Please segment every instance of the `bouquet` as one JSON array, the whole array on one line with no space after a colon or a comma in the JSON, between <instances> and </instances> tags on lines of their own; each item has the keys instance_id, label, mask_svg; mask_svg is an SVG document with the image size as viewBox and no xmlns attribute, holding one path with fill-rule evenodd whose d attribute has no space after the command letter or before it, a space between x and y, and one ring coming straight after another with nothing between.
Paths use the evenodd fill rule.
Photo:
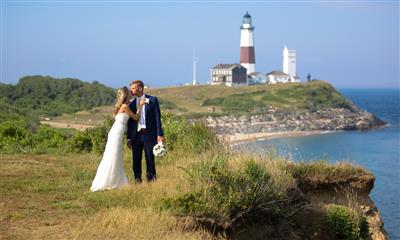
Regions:
<instances>
[{"instance_id":1,"label":"bouquet","mask_svg":"<svg viewBox=\"0 0 400 240\"><path fill-rule=\"evenodd\" d=\"M166 155L167 151L165 146L162 142L158 142L153 148L153 152L154 156L158 157L162 157Z\"/></svg>"}]
</instances>

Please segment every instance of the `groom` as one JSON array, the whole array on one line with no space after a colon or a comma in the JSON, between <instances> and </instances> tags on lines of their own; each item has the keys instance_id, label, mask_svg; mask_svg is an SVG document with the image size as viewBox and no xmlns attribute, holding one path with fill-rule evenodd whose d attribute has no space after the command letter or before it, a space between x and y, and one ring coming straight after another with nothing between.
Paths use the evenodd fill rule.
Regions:
<instances>
[{"instance_id":1,"label":"groom","mask_svg":"<svg viewBox=\"0 0 400 240\"><path fill-rule=\"evenodd\" d=\"M135 180L136 183L142 183L142 152L145 151L146 167L146 177L149 182L156 179L156 173L153 148L158 142L164 142L163 132L161 122L161 115L158 101L156 97L144 94L144 83L140 80L133 80L130 85L131 94L137 98L130 102L129 107L135 113L139 103L138 99L146 98L146 104L141 108L140 117L138 121L129 118L127 126L127 142L128 148L132 149L133 157L133 168Z\"/></svg>"}]
</instances>

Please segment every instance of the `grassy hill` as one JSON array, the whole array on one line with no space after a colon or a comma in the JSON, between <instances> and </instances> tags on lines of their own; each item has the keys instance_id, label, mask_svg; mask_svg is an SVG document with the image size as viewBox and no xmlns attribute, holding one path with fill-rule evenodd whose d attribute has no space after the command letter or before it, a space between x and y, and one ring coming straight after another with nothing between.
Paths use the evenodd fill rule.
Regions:
<instances>
[{"instance_id":1,"label":"grassy hill","mask_svg":"<svg viewBox=\"0 0 400 240\"><path fill-rule=\"evenodd\" d=\"M280 109L293 110L316 110L322 108L338 107L339 108L352 108L353 105L332 86L328 83L323 81L313 81L306 83L296 83L234 87L205 85L176 87L156 88L145 89L147 94L158 96L162 110L168 112L187 117L195 117L209 115L239 115L258 114L264 112L271 107ZM55 118L55 121L64 122L72 122L88 124L90 119L91 124L100 123L102 119L112 111L112 105L97 107L89 111L82 111L72 114L65 114L59 117Z\"/></svg>"},{"instance_id":2,"label":"grassy hill","mask_svg":"<svg viewBox=\"0 0 400 240\"><path fill-rule=\"evenodd\" d=\"M296 83L237 87L215 86L208 85L196 86L175 87L171 88L149 89L147 93L157 95L162 101L167 100L174 106L163 108L179 114L205 113L209 112L213 106L215 112L223 114L238 114L261 113L271 107L282 109L293 110L307 109L312 110L331 107L346 108L351 108L351 103L347 100L328 83L323 81L313 81L306 83Z\"/></svg>"}]
</instances>

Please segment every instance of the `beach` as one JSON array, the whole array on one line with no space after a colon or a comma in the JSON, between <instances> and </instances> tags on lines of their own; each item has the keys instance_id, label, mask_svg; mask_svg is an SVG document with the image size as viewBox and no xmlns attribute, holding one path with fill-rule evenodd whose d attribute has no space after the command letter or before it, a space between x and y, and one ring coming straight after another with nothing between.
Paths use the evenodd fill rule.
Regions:
<instances>
[{"instance_id":1,"label":"beach","mask_svg":"<svg viewBox=\"0 0 400 240\"><path fill-rule=\"evenodd\" d=\"M339 132L335 130L330 131L324 130L313 130L311 131L296 131L274 132L262 132L247 134L238 133L234 134L220 134L218 135L219 139L221 139L231 144L247 141L258 140L267 140L277 138L303 136L313 135L324 134L335 132Z\"/></svg>"}]
</instances>

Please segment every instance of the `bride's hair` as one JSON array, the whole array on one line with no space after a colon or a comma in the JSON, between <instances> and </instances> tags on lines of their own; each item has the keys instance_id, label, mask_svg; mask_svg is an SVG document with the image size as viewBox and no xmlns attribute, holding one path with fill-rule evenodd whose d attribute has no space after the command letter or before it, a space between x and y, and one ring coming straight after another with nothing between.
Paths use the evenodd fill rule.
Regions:
<instances>
[{"instance_id":1,"label":"bride's hair","mask_svg":"<svg viewBox=\"0 0 400 240\"><path fill-rule=\"evenodd\" d=\"M117 93L117 98L115 106L113 111L113 115L116 115L118 112L123 103L128 103L129 99L128 100L129 95L129 91L127 87L123 87L119 89Z\"/></svg>"}]
</instances>

